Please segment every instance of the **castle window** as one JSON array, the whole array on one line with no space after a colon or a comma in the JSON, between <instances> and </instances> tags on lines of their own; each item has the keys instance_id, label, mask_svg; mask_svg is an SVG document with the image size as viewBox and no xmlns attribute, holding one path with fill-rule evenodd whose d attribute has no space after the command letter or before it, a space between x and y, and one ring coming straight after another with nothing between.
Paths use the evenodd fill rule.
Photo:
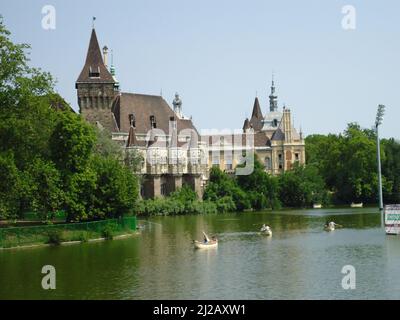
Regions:
<instances>
[{"instance_id":1,"label":"castle window","mask_svg":"<svg viewBox=\"0 0 400 320\"><path fill-rule=\"evenodd\" d=\"M156 119L154 115L151 115L150 118L150 122L151 128L157 128Z\"/></svg>"},{"instance_id":2,"label":"castle window","mask_svg":"<svg viewBox=\"0 0 400 320\"><path fill-rule=\"evenodd\" d=\"M283 167L283 161L282 154L279 154L278 157L279 169L282 169Z\"/></svg>"},{"instance_id":3,"label":"castle window","mask_svg":"<svg viewBox=\"0 0 400 320\"><path fill-rule=\"evenodd\" d=\"M277 127L278 123L278 121L279 120L275 119L273 121L273 126L276 127Z\"/></svg>"},{"instance_id":4,"label":"castle window","mask_svg":"<svg viewBox=\"0 0 400 320\"><path fill-rule=\"evenodd\" d=\"M219 166L220 160L220 153L216 151L213 151L212 154L212 165L215 166Z\"/></svg>"},{"instance_id":5,"label":"castle window","mask_svg":"<svg viewBox=\"0 0 400 320\"><path fill-rule=\"evenodd\" d=\"M299 153L295 153L295 161L299 161L300 160L299 155Z\"/></svg>"},{"instance_id":6,"label":"castle window","mask_svg":"<svg viewBox=\"0 0 400 320\"><path fill-rule=\"evenodd\" d=\"M99 78L100 76L100 71L99 67L95 68L96 69L92 69L91 65L89 68L89 77L92 78Z\"/></svg>"},{"instance_id":7,"label":"castle window","mask_svg":"<svg viewBox=\"0 0 400 320\"><path fill-rule=\"evenodd\" d=\"M271 161L270 157L266 157L265 160L265 166L266 170L271 170Z\"/></svg>"},{"instance_id":8,"label":"castle window","mask_svg":"<svg viewBox=\"0 0 400 320\"><path fill-rule=\"evenodd\" d=\"M167 192L167 185L166 183L162 183L161 186L161 194L162 196L166 196Z\"/></svg>"},{"instance_id":9,"label":"castle window","mask_svg":"<svg viewBox=\"0 0 400 320\"><path fill-rule=\"evenodd\" d=\"M135 118L134 114L129 114L129 122L131 126L136 127Z\"/></svg>"},{"instance_id":10,"label":"castle window","mask_svg":"<svg viewBox=\"0 0 400 320\"><path fill-rule=\"evenodd\" d=\"M232 170L233 168L233 159L232 152L230 151L225 151L224 154L225 170Z\"/></svg>"}]
</instances>

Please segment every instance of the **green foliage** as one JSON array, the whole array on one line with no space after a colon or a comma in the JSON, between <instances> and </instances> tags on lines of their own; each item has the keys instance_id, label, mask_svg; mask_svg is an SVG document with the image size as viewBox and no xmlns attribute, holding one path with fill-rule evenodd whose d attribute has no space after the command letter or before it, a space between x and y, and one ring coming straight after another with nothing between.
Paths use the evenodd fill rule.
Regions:
<instances>
[{"instance_id":1,"label":"green foliage","mask_svg":"<svg viewBox=\"0 0 400 320\"><path fill-rule=\"evenodd\" d=\"M116 159L96 156L92 158L91 166L97 175L97 180L95 193L95 205L91 212L93 218L108 218L119 217L130 212L132 209L136 201L139 189L138 180L128 168L123 166Z\"/></svg>"},{"instance_id":2,"label":"green foliage","mask_svg":"<svg viewBox=\"0 0 400 320\"><path fill-rule=\"evenodd\" d=\"M385 190L384 197L386 203L400 203L400 143L392 138L387 140L386 139L382 140L381 146L382 145L385 156L384 160L382 162L382 173L386 179L387 182Z\"/></svg>"},{"instance_id":3,"label":"green foliage","mask_svg":"<svg viewBox=\"0 0 400 320\"><path fill-rule=\"evenodd\" d=\"M233 212L236 210L236 205L234 201L231 196L225 196L221 198L216 200L215 202L216 208L218 213Z\"/></svg>"},{"instance_id":4,"label":"green foliage","mask_svg":"<svg viewBox=\"0 0 400 320\"><path fill-rule=\"evenodd\" d=\"M29 198L31 201L29 205L30 209L37 213L42 220L54 219L56 213L62 206L64 202L64 190L63 192L60 173L52 162L43 160L37 157L28 168L25 177L30 181L30 188L29 190L30 194Z\"/></svg>"},{"instance_id":5,"label":"green foliage","mask_svg":"<svg viewBox=\"0 0 400 320\"><path fill-rule=\"evenodd\" d=\"M190 200L186 201L179 200L175 198L167 197L169 198L159 198L143 200L138 203L136 207L137 213L139 215L149 216L162 215L171 215L194 214L210 214L218 212L216 203L209 201Z\"/></svg>"},{"instance_id":6,"label":"green foliage","mask_svg":"<svg viewBox=\"0 0 400 320\"><path fill-rule=\"evenodd\" d=\"M313 164L319 171L326 183L328 189L334 193L334 202L339 203L361 202L368 203L375 203L377 200L378 180L377 176L376 147L376 136L373 130L365 129L361 129L359 125L351 123L343 134L335 135L331 134L326 136L320 135L313 135L306 138L306 156L308 165ZM399 179L399 165L398 156L399 144L395 141L388 142L384 140L382 144L381 152L383 179L383 186L384 192L388 199L396 201L396 195L398 201Z\"/></svg>"},{"instance_id":7,"label":"green foliage","mask_svg":"<svg viewBox=\"0 0 400 320\"><path fill-rule=\"evenodd\" d=\"M307 207L317 203L328 204L328 195L323 178L319 174L318 169L312 165L306 166L295 165L293 170L282 173L279 177L279 197L285 207Z\"/></svg>"},{"instance_id":8,"label":"green foliage","mask_svg":"<svg viewBox=\"0 0 400 320\"><path fill-rule=\"evenodd\" d=\"M16 218L19 212L20 206L20 202L21 182L19 173L17 167L15 166L14 159L11 153L0 153L0 215L0 219L12 219Z\"/></svg>"},{"instance_id":9,"label":"green foliage","mask_svg":"<svg viewBox=\"0 0 400 320\"><path fill-rule=\"evenodd\" d=\"M214 201L215 202L222 198L227 197L231 198L235 204L235 210L241 211L250 207L250 202L245 193L238 185L234 177L232 177L223 172L217 167L212 167L210 171L210 177L209 182L206 188L203 196L204 200Z\"/></svg>"},{"instance_id":10,"label":"green foliage","mask_svg":"<svg viewBox=\"0 0 400 320\"><path fill-rule=\"evenodd\" d=\"M81 116L71 112L59 113L59 118L52 135L50 139L50 145L52 157L58 168L66 175L73 173L82 172L86 167L94 148L96 141L96 136L93 127L83 120Z\"/></svg>"},{"instance_id":11,"label":"green foliage","mask_svg":"<svg viewBox=\"0 0 400 320\"><path fill-rule=\"evenodd\" d=\"M269 175L265 170L263 166L260 162L256 155L254 155L254 169L250 175L237 175L237 181L239 186L242 190L246 190L248 199L250 199L251 207L258 210L269 208L275 209L280 207L280 203L278 197L278 182L276 178Z\"/></svg>"},{"instance_id":12,"label":"green foliage","mask_svg":"<svg viewBox=\"0 0 400 320\"><path fill-rule=\"evenodd\" d=\"M117 227L116 224L112 223L107 223L103 228L101 232L102 236L103 237L108 240L112 240Z\"/></svg>"},{"instance_id":13,"label":"green foliage","mask_svg":"<svg viewBox=\"0 0 400 320\"><path fill-rule=\"evenodd\" d=\"M47 235L48 238L47 243L50 244L58 245L62 243L64 241L65 236L62 230L50 230Z\"/></svg>"},{"instance_id":14,"label":"green foliage","mask_svg":"<svg viewBox=\"0 0 400 320\"><path fill-rule=\"evenodd\" d=\"M118 160L122 158L122 150L123 150L119 144L116 141L112 140L112 136L110 132L106 129L105 128L101 129L94 127L94 129L96 136L96 141L94 149L95 153L101 156L108 158L113 158L118 159Z\"/></svg>"},{"instance_id":15,"label":"green foliage","mask_svg":"<svg viewBox=\"0 0 400 320\"><path fill-rule=\"evenodd\" d=\"M109 134L104 131L100 132L83 120L80 115L75 114L63 98L53 91L54 83L49 74L29 67L26 50L30 47L24 44L13 44L7 31L0 17L0 180L0 219L14 219L28 211L34 212L41 220L51 220L56 212L65 209L69 221L117 217L129 212L135 203L138 193L138 183L132 172L118 161L123 160L119 146L111 140Z\"/></svg>"},{"instance_id":16,"label":"green foliage","mask_svg":"<svg viewBox=\"0 0 400 320\"><path fill-rule=\"evenodd\" d=\"M172 193L171 193L169 197L172 199L183 202L194 201L198 199L196 192L190 188L190 186L184 184L180 189Z\"/></svg>"}]
</instances>

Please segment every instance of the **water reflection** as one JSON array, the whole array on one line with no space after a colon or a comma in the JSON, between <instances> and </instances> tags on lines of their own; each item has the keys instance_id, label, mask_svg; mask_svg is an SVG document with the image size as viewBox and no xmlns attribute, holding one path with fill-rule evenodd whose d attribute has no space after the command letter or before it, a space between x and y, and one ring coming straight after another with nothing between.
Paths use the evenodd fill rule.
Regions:
<instances>
[{"instance_id":1,"label":"water reflection","mask_svg":"<svg viewBox=\"0 0 400 320\"><path fill-rule=\"evenodd\" d=\"M144 227L140 236L123 240L74 246L0 252L0 298L24 298L53 299L61 298L84 299L275 299L355 299L370 298L387 299L400 298L400 279L396 276L400 262L400 237L386 236L380 226L380 218L376 209L359 209L296 210L273 212L255 212L239 214L161 217L141 221ZM41 267L45 264L55 265L57 272L57 290L50 292L40 289ZM352 264L357 269L357 289L346 291L341 288L342 266ZM219 241L218 249L194 250L191 240L202 239L202 230L210 235L217 234ZM332 232L324 232L323 225L331 219L345 227ZM273 237L260 235L259 228L264 223L271 225Z\"/></svg>"}]
</instances>

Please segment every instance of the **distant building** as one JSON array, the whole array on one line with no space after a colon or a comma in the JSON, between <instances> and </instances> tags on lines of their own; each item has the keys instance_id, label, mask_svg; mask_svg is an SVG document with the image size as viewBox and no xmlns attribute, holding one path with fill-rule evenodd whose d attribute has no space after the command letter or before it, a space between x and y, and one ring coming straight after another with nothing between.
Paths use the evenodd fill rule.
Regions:
<instances>
[{"instance_id":1,"label":"distant building","mask_svg":"<svg viewBox=\"0 0 400 320\"><path fill-rule=\"evenodd\" d=\"M222 170L229 172L233 172L237 165L241 163L243 159L241 153L247 151L252 150L263 164L268 173L275 175L291 169L294 163L305 164L305 145L302 132L298 133L292 122L291 114L291 110L285 106L280 112L278 108L278 98L275 92L276 91L274 80L272 80L271 91L269 98L269 110L264 116L261 109L258 97L255 98L252 114L250 119L246 118L243 125L243 133L209 135L206 139L209 143L209 152L208 167L217 166Z\"/></svg>"},{"instance_id":2,"label":"distant building","mask_svg":"<svg viewBox=\"0 0 400 320\"><path fill-rule=\"evenodd\" d=\"M108 48L104 46L102 55L94 27L91 34L85 64L76 82L79 109L82 116L89 122L110 132L113 140L118 141L125 149L127 154L135 152L141 154L143 159L139 173L141 177L141 193L144 198L150 198L167 195L178 189L184 184L189 185L201 197L208 178L209 167L217 166L228 172L233 172L236 166L243 161L242 152L255 152L269 173L276 174L290 169L295 162L305 163L304 141L301 133L297 133L292 123L290 109L284 107L282 111L278 111L278 103L273 80L269 100L269 112L264 116L256 96L251 118L244 121L243 129L233 134L216 134L200 136L191 119L184 116L182 99L176 94L171 108L162 96L121 92L112 61L108 66Z\"/></svg>"}]
</instances>

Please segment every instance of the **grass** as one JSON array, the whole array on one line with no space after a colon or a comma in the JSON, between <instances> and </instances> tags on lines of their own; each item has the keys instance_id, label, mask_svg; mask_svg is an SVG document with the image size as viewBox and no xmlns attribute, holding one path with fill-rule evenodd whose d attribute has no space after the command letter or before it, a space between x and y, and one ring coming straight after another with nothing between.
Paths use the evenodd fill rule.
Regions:
<instances>
[{"instance_id":1,"label":"grass","mask_svg":"<svg viewBox=\"0 0 400 320\"><path fill-rule=\"evenodd\" d=\"M51 244L58 245L64 242L78 241L83 242L87 242L92 239L100 239L98 238L112 239L116 236L126 234L130 234L134 232L135 225L125 224L127 225L120 225L114 220L110 221L106 221L93 222L85 224L56 225L40 227L24 227L1 229L0 227L0 248L8 248L41 244Z\"/></svg>"}]
</instances>

